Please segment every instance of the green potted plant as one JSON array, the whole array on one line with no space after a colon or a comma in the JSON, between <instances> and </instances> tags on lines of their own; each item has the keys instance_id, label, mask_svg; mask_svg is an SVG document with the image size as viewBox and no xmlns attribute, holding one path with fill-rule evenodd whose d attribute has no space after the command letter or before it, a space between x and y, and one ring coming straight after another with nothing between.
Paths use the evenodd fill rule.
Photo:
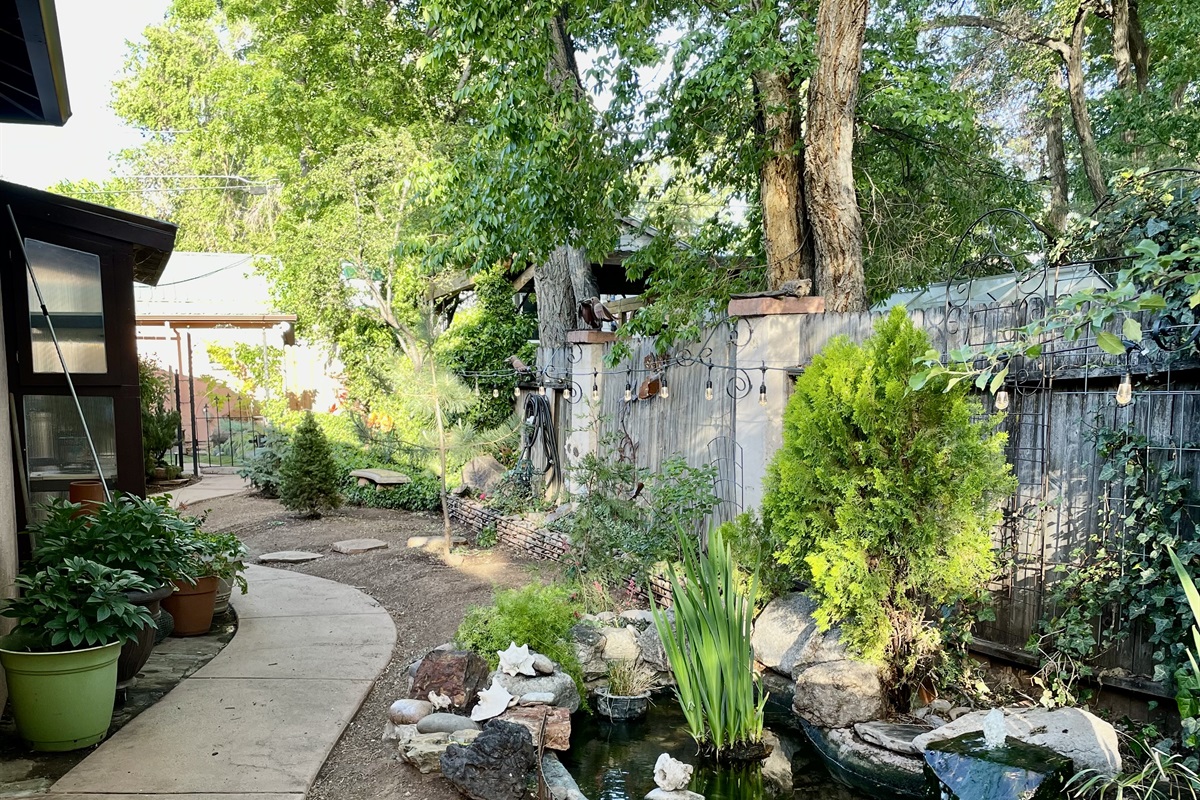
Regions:
<instances>
[{"instance_id":1,"label":"green potted plant","mask_svg":"<svg viewBox=\"0 0 1200 800\"><path fill-rule=\"evenodd\" d=\"M248 588L244 575L247 549L240 539L232 533L202 534L211 543L204 560L205 570L216 575L218 579L218 588L215 600L214 614L218 615L224 613L228 610L231 595L235 585L244 595Z\"/></svg>"},{"instance_id":2,"label":"green potted plant","mask_svg":"<svg viewBox=\"0 0 1200 800\"><path fill-rule=\"evenodd\" d=\"M57 564L18 577L15 582L21 597L7 602L0 613L17 621L14 631L0 640L0 663L4 668L18 732L35 750L62 751L86 747L102 740L107 733L113 710L117 680L117 661L122 642L135 640L152 619L147 608L130 602L129 593L150 591L153 587L133 571L115 569L74 555Z\"/></svg>"},{"instance_id":3,"label":"green potted plant","mask_svg":"<svg viewBox=\"0 0 1200 800\"><path fill-rule=\"evenodd\" d=\"M60 564L70 557L82 557L118 570L132 571L142 577L152 589L130 592L129 599L133 604L147 607L152 620L136 639L126 642L120 655L118 680L124 683L134 678L144 665L153 649L161 601L174 592L174 581L190 582L196 523L170 507L167 498L143 499L133 495L124 495L97 506L89 515L78 515L79 505L57 501L49 505L45 521L30 526L35 543L28 570L35 571Z\"/></svg>"},{"instance_id":4,"label":"green potted plant","mask_svg":"<svg viewBox=\"0 0 1200 800\"><path fill-rule=\"evenodd\" d=\"M175 619L174 636L202 635L210 629L216 609L216 600L222 578L235 583L245 592L246 586L243 576L245 547L234 535L205 533L197 527L191 532L187 573L194 577L190 584L177 580L175 590L162 604ZM228 606L228 594L225 599Z\"/></svg>"},{"instance_id":5,"label":"green potted plant","mask_svg":"<svg viewBox=\"0 0 1200 800\"><path fill-rule=\"evenodd\" d=\"M608 664L607 684L596 689L597 709L600 714L612 721L630 721L643 717L648 710L654 678L653 674L644 668L640 667L633 660L614 660Z\"/></svg>"}]
</instances>

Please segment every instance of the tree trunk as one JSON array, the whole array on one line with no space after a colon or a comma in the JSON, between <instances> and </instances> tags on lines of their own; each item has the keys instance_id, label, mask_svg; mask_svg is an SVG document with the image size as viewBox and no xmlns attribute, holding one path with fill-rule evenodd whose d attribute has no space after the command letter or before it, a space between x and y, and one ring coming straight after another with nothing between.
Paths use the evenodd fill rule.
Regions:
<instances>
[{"instance_id":1,"label":"tree trunk","mask_svg":"<svg viewBox=\"0 0 1200 800\"><path fill-rule=\"evenodd\" d=\"M770 152L760 171L760 201L762 209L768 288L776 291L787 281L814 278L812 243L809 235L804 198L803 165L796 94L791 85L792 76L763 70L754 75L759 117L765 142Z\"/></svg>"},{"instance_id":2,"label":"tree trunk","mask_svg":"<svg viewBox=\"0 0 1200 800\"><path fill-rule=\"evenodd\" d=\"M1062 111L1056 100L1061 91L1061 79L1056 70L1050 81L1054 96L1047 116L1046 127L1046 159L1050 180L1051 194L1048 221L1050 227L1060 233L1065 231L1068 213L1069 181L1064 140Z\"/></svg>"},{"instance_id":3,"label":"tree trunk","mask_svg":"<svg viewBox=\"0 0 1200 800\"><path fill-rule=\"evenodd\" d=\"M599 293L597 283L585 250L569 244L565 249L566 266L574 296L576 309L578 313L578 303L589 298L598 297ZM571 329L578 327L578 317L571 324Z\"/></svg>"},{"instance_id":4,"label":"tree trunk","mask_svg":"<svg viewBox=\"0 0 1200 800\"><path fill-rule=\"evenodd\" d=\"M1149 49L1139 11L1138 0L1127 0L1128 6L1129 45L1134 69L1137 92L1141 94L1145 92L1148 84L1149 64Z\"/></svg>"},{"instance_id":5,"label":"tree trunk","mask_svg":"<svg viewBox=\"0 0 1200 800\"><path fill-rule=\"evenodd\" d=\"M1082 60L1083 56L1085 27L1090 8L1081 2L1072 30L1071 41L1063 54L1067 69L1068 92L1073 120L1078 139L1086 178L1094 200L1098 205L1107 195L1107 186L1101 166L1098 148L1093 133L1087 103Z\"/></svg>"},{"instance_id":6,"label":"tree trunk","mask_svg":"<svg viewBox=\"0 0 1200 800\"><path fill-rule=\"evenodd\" d=\"M810 82L805 157L805 184L809 215L813 233L817 289L830 311L859 311L867 308L862 261L862 223L856 199L852 160L854 123L868 5L867 0L822 0L817 15L816 69Z\"/></svg>"},{"instance_id":7,"label":"tree trunk","mask_svg":"<svg viewBox=\"0 0 1200 800\"><path fill-rule=\"evenodd\" d=\"M565 358L559 357L564 353L567 342L567 332L575 328L578 316L578 304L572 284L569 265L571 248L564 246L555 249L544 263L536 266L534 274L539 337L538 370L562 370L566 368Z\"/></svg>"},{"instance_id":8,"label":"tree trunk","mask_svg":"<svg viewBox=\"0 0 1200 800\"><path fill-rule=\"evenodd\" d=\"M447 477L447 442L444 417L442 412L438 390L436 366L435 360L431 355L429 359L431 382L431 390L435 413L435 422L437 430L439 446L441 505L442 510L444 534L444 552L446 559L450 557L453 539L448 502Z\"/></svg>"},{"instance_id":9,"label":"tree trunk","mask_svg":"<svg viewBox=\"0 0 1200 800\"><path fill-rule=\"evenodd\" d=\"M1135 85L1135 78L1130 45L1131 34L1130 29L1130 0L1112 0L1112 49L1118 87L1126 92Z\"/></svg>"}]
</instances>

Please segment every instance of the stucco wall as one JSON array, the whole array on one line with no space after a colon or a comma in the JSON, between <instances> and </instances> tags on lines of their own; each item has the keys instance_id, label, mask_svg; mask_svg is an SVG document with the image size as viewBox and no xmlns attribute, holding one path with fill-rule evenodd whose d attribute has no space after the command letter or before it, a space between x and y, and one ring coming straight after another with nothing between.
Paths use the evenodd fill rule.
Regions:
<instances>
[{"instance_id":1,"label":"stucco wall","mask_svg":"<svg viewBox=\"0 0 1200 800\"><path fill-rule=\"evenodd\" d=\"M0 367L0 488L0 542L0 597L7 598L13 595L14 588L13 584L17 568L16 519L16 502L13 466L8 379L7 370ZM0 708L7 699L7 685L2 679L3 673L0 669ZM7 352L4 336L3 318L0 312L0 353ZM7 633L11 626L11 620L0 617L0 633Z\"/></svg>"}]
</instances>

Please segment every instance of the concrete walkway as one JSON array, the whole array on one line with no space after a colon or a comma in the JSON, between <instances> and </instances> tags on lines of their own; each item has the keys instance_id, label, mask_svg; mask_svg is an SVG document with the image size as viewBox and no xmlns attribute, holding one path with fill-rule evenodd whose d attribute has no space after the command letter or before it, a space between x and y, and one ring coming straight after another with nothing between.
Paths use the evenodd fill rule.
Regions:
<instances>
[{"instance_id":1,"label":"concrete walkway","mask_svg":"<svg viewBox=\"0 0 1200 800\"><path fill-rule=\"evenodd\" d=\"M246 481L236 474L213 474L202 476L201 480L172 492L172 507L194 506L210 499L236 494L248 488Z\"/></svg>"},{"instance_id":2,"label":"concrete walkway","mask_svg":"<svg viewBox=\"0 0 1200 800\"><path fill-rule=\"evenodd\" d=\"M156 797L174 800L303 800L326 758L390 659L397 634L390 615L368 596L343 584L295 572L253 566L248 569L249 595L233 597L240 624L234 639L213 660L114 735L50 788L49 800L145 800Z\"/></svg>"}]
</instances>

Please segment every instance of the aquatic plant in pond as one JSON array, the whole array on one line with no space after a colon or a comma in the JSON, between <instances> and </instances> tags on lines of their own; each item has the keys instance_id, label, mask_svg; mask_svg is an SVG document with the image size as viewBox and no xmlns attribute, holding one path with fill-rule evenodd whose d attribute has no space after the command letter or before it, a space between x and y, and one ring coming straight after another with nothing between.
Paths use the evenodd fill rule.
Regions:
<instances>
[{"instance_id":1,"label":"aquatic plant in pond","mask_svg":"<svg viewBox=\"0 0 1200 800\"><path fill-rule=\"evenodd\" d=\"M689 732L701 748L721 758L751 756L762 738L765 695L754 676L751 641L753 609L751 598L757 594L757 579L752 576L747 587L739 586L739 574L729 546L719 528L711 534L706 552L681 530L681 543L684 555L682 576L669 566L674 613L674 626L664 611L652 602L654 621L676 681L675 692L687 720Z\"/></svg>"}]
</instances>

